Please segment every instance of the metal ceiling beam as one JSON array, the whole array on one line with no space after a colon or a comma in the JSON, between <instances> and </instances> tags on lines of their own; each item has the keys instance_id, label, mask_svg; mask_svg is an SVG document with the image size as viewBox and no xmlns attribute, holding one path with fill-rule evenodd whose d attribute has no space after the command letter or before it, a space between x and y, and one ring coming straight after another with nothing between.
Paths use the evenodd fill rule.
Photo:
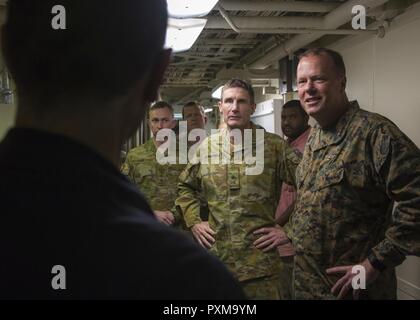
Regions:
<instances>
[{"instance_id":1,"label":"metal ceiling beam","mask_svg":"<svg viewBox=\"0 0 420 320\"><path fill-rule=\"evenodd\" d=\"M240 29L264 29L287 28L308 28L319 29L323 28L323 21L324 21L322 17L264 17L260 16L252 17L239 17L235 16L231 18L232 22ZM209 16L205 28L208 29L226 29L231 30L231 27L222 16ZM351 15L351 9L350 12Z\"/></svg>"},{"instance_id":2,"label":"metal ceiling beam","mask_svg":"<svg viewBox=\"0 0 420 320\"><path fill-rule=\"evenodd\" d=\"M220 0L219 3L224 8L229 11L269 11L292 12L315 12L324 13L329 12L335 8L340 5L340 2L328 2L290 1L261 1L239 0Z\"/></svg>"},{"instance_id":3,"label":"metal ceiling beam","mask_svg":"<svg viewBox=\"0 0 420 320\"><path fill-rule=\"evenodd\" d=\"M318 33L314 34L306 34L298 35L289 40L284 44L278 46L270 51L263 54L263 56L248 66L251 68L260 69L268 68L267 67L281 59L291 54L298 49L299 49L318 39L324 35L323 33ZM349 0L339 7L335 9L323 18L323 28L329 28L327 29L337 28L348 22L352 19L352 7L356 5L361 5L365 6L367 10L374 8L387 2L389 0Z\"/></svg>"},{"instance_id":4,"label":"metal ceiling beam","mask_svg":"<svg viewBox=\"0 0 420 320\"><path fill-rule=\"evenodd\" d=\"M264 53L269 51L274 48L280 44L284 42L284 40L280 39L279 38L275 36L271 36L269 39L261 43L252 50L247 53L238 61L234 64L239 65L247 64L250 62L254 61Z\"/></svg>"},{"instance_id":5,"label":"metal ceiling beam","mask_svg":"<svg viewBox=\"0 0 420 320\"><path fill-rule=\"evenodd\" d=\"M198 87L207 88L208 82L204 83L190 82L192 83L166 83L160 87L163 87L161 88L186 87Z\"/></svg>"},{"instance_id":6,"label":"metal ceiling beam","mask_svg":"<svg viewBox=\"0 0 420 320\"><path fill-rule=\"evenodd\" d=\"M181 72L181 73L185 72L189 72L196 71L194 72L205 71L215 71L213 70L208 70L207 66L203 63L201 63L197 66L188 66L176 67L176 69L172 71L175 72ZM199 69L200 65L203 68Z\"/></svg>"},{"instance_id":7,"label":"metal ceiling beam","mask_svg":"<svg viewBox=\"0 0 420 320\"><path fill-rule=\"evenodd\" d=\"M178 100L176 104L182 104L187 102L187 101L195 99L198 95L200 95L202 91L204 91L207 87L206 85L205 87L201 87L186 95L180 99Z\"/></svg>"},{"instance_id":8,"label":"metal ceiling beam","mask_svg":"<svg viewBox=\"0 0 420 320\"><path fill-rule=\"evenodd\" d=\"M355 30L351 29L343 30L319 28L306 28L308 27L300 28L273 28L269 29L261 28L240 28L233 22L231 17L229 16L227 12L222 6L218 5L217 7L220 13L225 20L232 29L233 30L238 33L259 34L261 33L266 34L314 34L318 33L323 34L333 34L344 35L353 34L366 33L379 34L379 30Z\"/></svg>"},{"instance_id":9,"label":"metal ceiling beam","mask_svg":"<svg viewBox=\"0 0 420 320\"><path fill-rule=\"evenodd\" d=\"M197 71L201 71L209 73L213 73L215 71L219 69L219 67L213 66L203 66L203 64L199 64L201 65L194 66L190 66L172 67L168 68L167 72L168 74L177 72L181 73L184 72Z\"/></svg>"},{"instance_id":10,"label":"metal ceiling beam","mask_svg":"<svg viewBox=\"0 0 420 320\"><path fill-rule=\"evenodd\" d=\"M378 34L380 30L365 30L343 29L312 29L304 28L306 29L288 28L277 28L275 29L244 29L240 31L240 33L257 34L320 34L325 35L323 34L342 35L353 35L365 33Z\"/></svg>"},{"instance_id":11,"label":"metal ceiling beam","mask_svg":"<svg viewBox=\"0 0 420 320\"><path fill-rule=\"evenodd\" d=\"M216 38L210 39L205 39L207 38L202 39L199 38L196 43L198 45L202 44L215 45L229 45L233 44L237 45L242 44L247 45L245 44L253 45L257 44L259 40L241 38L237 39L214 39Z\"/></svg>"},{"instance_id":12,"label":"metal ceiling beam","mask_svg":"<svg viewBox=\"0 0 420 320\"><path fill-rule=\"evenodd\" d=\"M220 70L216 75L216 79L221 80L227 80L236 77L242 78L244 79L259 80L278 79L278 70L272 69L274 70L267 70L269 69L264 70L252 69L254 70L248 69L225 69Z\"/></svg>"},{"instance_id":13,"label":"metal ceiling beam","mask_svg":"<svg viewBox=\"0 0 420 320\"><path fill-rule=\"evenodd\" d=\"M200 60L204 62L208 62L210 64L225 64L232 63L232 61L230 60L225 60L220 59L216 60L211 60L204 61L206 60ZM186 61L174 63L171 65L176 66L181 66L190 65L191 63L195 63L198 61L194 60L196 61Z\"/></svg>"},{"instance_id":14,"label":"metal ceiling beam","mask_svg":"<svg viewBox=\"0 0 420 320\"><path fill-rule=\"evenodd\" d=\"M233 61L231 60L227 60L223 58L211 57L190 57L188 58L192 60L188 60L179 62L172 63L171 65L174 66L187 65L194 64L198 62L202 62L210 64L221 64L230 63Z\"/></svg>"},{"instance_id":15,"label":"metal ceiling beam","mask_svg":"<svg viewBox=\"0 0 420 320\"><path fill-rule=\"evenodd\" d=\"M189 53L180 53L176 54L177 57L181 57L190 59L191 58L195 59L208 58L234 58L238 56L238 54L237 53L227 52L193 52ZM206 55L211 55L214 57L209 57Z\"/></svg>"},{"instance_id":16,"label":"metal ceiling beam","mask_svg":"<svg viewBox=\"0 0 420 320\"><path fill-rule=\"evenodd\" d=\"M224 48L235 49L247 48L251 48L255 46L255 44L224 44L223 46ZM197 44L193 46L195 47L193 48L205 49L218 48L222 45L218 44ZM211 53L210 51L209 53Z\"/></svg>"},{"instance_id":17,"label":"metal ceiling beam","mask_svg":"<svg viewBox=\"0 0 420 320\"><path fill-rule=\"evenodd\" d=\"M188 74L187 77L188 81L190 79L206 80L211 80L215 77L205 76L201 76L198 74ZM180 80L184 80L185 78L185 76L170 76L166 78L169 82L172 80L176 79L177 81Z\"/></svg>"}]
</instances>

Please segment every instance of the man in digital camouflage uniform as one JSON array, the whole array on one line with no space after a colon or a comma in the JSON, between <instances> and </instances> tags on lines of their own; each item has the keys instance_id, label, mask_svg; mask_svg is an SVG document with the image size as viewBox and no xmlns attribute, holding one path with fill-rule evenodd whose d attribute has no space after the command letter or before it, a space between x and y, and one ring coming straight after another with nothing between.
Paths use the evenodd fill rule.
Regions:
<instances>
[{"instance_id":1,"label":"man in digital camouflage uniform","mask_svg":"<svg viewBox=\"0 0 420 320\"><path fill-rule=\"evenodd\" d=\"M255 110L254 95L252 87L242 80L233 79L223 87L222 98L219 107L227 127L206 139L200 146L197 156L198 162L189 164L180 176L179 193L176 203L183 213L186 224L198 242L219 257L240 281L248 297L254 299L281 299L278 276L280 259L275 247L288 241L283 231L275 223L275 213L279 198L282 181L293 184L295 169L300 159L281 137L261 130L261 136L256 138L256 126L250 121L250 117ZM230 136L234 129L244 136L244 129L251 129L253 153L260 151L258 145L263 148L261 156L264 162L263 167L258 174L246 174L251 165L232 161L226 164L216 164L215 161L224 157L231 158L236 152L243 156L244 144L232 144ZM197 195L200 191L207 200L209 209L209 223L204 222L200 219L199 208L200 201ZM208 149L208 158L201 156Z\"/></svg>"},{"instance_id":2,"label":"man in digital camouflage uniform","mask_svg":"<svg viewBox=\"0 0 420 320\"><path fill-rule=\"evenodd\" d=\"M301 103L308 114L316 119L318 123L313 129L308 140L302 161L297 171L298 198L288 231L296 252L294 270L295 299L343 299L359 298L368 299L396 299L395 267L403 262L407 255L420 255L420 153L415 144L390 121L382 116L360 109L357 102L349 102L345 92L346 80L344 62L339 54L330 49L309 49L302 55L297 70L298 91ZM366 290L356 290L357 286L352 287L352 279L361 284L360 278L362 274L351 270L354 265L361 265L365 269ZM394 201L398 203L393 212Z\"/></svg>"}]
</instances>

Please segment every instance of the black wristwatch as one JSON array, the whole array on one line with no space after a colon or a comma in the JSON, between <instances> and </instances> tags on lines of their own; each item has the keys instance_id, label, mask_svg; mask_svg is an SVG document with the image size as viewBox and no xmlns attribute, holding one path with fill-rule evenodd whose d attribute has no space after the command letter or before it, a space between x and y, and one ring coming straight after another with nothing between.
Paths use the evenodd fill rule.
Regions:
<instances>
[{"instance_id":1,"label":"black wristwatch","mask_svg":"<svg viewBox=\"0 0 420 320\"><path fill-rule=\"evenodd\" d=\"M367 258L372 266L377 270L381 272L385 270L386 269L386 265L377 258L373 251L370 251Z\"/></svg>"}]
</instances>

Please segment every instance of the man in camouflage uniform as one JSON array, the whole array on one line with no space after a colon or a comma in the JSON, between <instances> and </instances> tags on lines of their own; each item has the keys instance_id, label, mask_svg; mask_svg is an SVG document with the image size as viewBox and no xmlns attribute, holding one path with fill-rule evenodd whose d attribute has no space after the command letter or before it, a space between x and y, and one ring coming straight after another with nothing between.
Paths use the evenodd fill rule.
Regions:
<instances>
[{"instance_id":1,"label":"man in camouflage uniform","mask_svg":"<svg viewBox=\"0 0 420 320\"><path fill-rule=\"evenodd\" d=\"M159 221L169 225L179 222L179 216L172 210L177 193L177 184L179 175L185 167L185 164L160 164L157 160L157 150L165 141L156 141L157 133L162 129L173 129L175 126L174 112L172 106L163 101L159 101L150 108L149 115L149 123L153 136L144 144L130 150L128 154L122 170L132 182L136 184L145 196Z\"/></svg>"},{"instance_id":2,"label":"man in camouflage uniform","mask_svg":"<svg viewBox=\"0 0 420 320\"><path fill-rule=\"evenodd\" d=\"M337 298L396 299L395 267L403 262L406 255L420 255L420 150L389 119L360 109L357 102L349 102L345 92L346 79L344 62L339 54L329 49L309 49L302 55L297 70L298 91L301 103L308 114L314 117L318 123L313 129L308 140L302 161L297 171L298 198L288 231L296 252L294 271L295 299L333 299ZM353 265L360 265L365 269L366 291L352 286L352 281L357 279L352 271ZM398 203L393 212L394 200Z\"/></svg>"},{"instance_id":3,"label":"man in camouflage uniform","mask_svg":"<svg viewBox=\"0 0 420 320\"><path fill-rule=\"evenodd\" d=\"M193 140L188 140L188 150L195 144L199 145L205 137L205 132L204 128L207 123L208 119L205 114L204 107L195 101L191 101L186 103L183 107L182 112L183 120L187 122L187 134L189 135L193 129L197 129L202 130L201 138L197 136L195 141ZM201 201L200 210L200 217L202 221L208 221L208 208L206 199L200 193L200 203Z\"/></svg>"},{"instance_id":4,"label":"man in camouflage uniform","mask_svg":"<svg viewBox=\"0 0 420 320\"><path fill-rule=\"evenodd\" d=\"M254 96L252 87L242 80L233 79L223 87L222 98L219 107L227 127L206 139L200 146L197 155L197 163L190 163L180 176L179 193L176 204L182 211L186 224L198 242L219 257L240 281L248 297L254 299L281 299L278 276L280 259L275 247L288 241L280 227L276 226L274 217L283 180L293 185L295 169L300 159L281 137L268 133L261 129L259 138L256 134L256 126L250 121L250 117L255 110ZM249 164L231 161L236 152L243 156L243 144L233 144L230 137L235 128L244 137L244 129L252 129L252 146L253 152L263 146L263 170L255 175L248 174ZM199 211L200 202L197 193L202 193L207 200L209 209L209 223L201 221ZM218 163L224 157L231 160L226 164ZM207 157L201 156L207 152Z\"/></svg>"},{"instance_id":5,"label":"man in camouflage uniform","mask_svg":"<svg viewBox=\"0 0 420 320\"><path fill-rule=\"evenodd\" d=\"M189 133L194 129L204 129L206 125L208 120L204 110L203 106L198 103L194 101L191 101L186 103L183 107L182 112L183 120L187 122L187 132Z\"/></svg>"},{"instance_id":6,"label":"man in camouflage uniform","mask_svg":"<svg viewBox=\"0 0 420 320\"><path fill-rule=\"evenodd\" d=\"M149 124L154 136L144 144L131 150L128 154L122 170L128 176L131 181L135 183L144 194L148 200L157 218L162 222L168 225L176 224L178 225L182 224L182 217L174 208L174 202L176 198L178 178L180 174L185 167L187 163L180 163L178 156L176 164L159 164L156 159L157 148L162 145L163 141L156 141L157 132L162 129L173 129L175 125L174 114L172 106L162 100L150 108L149 117ZM203 107L198 104L193 102L189 102L184 107L182 112L184 120L187 122L187 134L193 129L203 129L207 119L205 116ZM205 205L200 211L204 217L207 210ZM177 143L176 151L178 155L179 150ZM182 137L184 140L188 137Z\"/></svg>"}]
</instances>

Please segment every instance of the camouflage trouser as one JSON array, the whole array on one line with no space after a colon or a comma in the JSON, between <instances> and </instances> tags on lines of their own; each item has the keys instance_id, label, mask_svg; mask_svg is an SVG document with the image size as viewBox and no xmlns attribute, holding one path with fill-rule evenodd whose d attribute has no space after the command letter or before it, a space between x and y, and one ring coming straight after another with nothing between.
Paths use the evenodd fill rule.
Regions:
<instances>
[{"instance_id":1,"label":"camouflage trouser","mask_svg":"<svg viewBox=\"0 0 420 320\"><path fill-rule=\"evenodd\" d=\"M331 293L331 289L334 285L344 274L328 275L319 270L324 270L331 266L324 266L320 267L306 256L302 254L295 256L293 298L297 300L307 300L312 299L321 300L335 300L336 296ZM397 285L396 277L394 268L388 268L380 273L374 282L366 285L366 289L360 291L359 299L364 300L379 300L396 299ZM343 298L347 300L353 300L352 290ZM348 266L350 263L346 263Z\"/></svg>"},{"instance_id":2,"label":"camouflage trouser","mask_svg":"<svg viewBox=\"0 0 420 320\"><path fill-rule=\"evenodd\" d=\"M281 257L280 260L280 267L279 282L280 288L281 300L289 300L293 299L293 276L294 258L293 256L290 256L286 257Z\"/></svg>"},{"instance_id":3,"label":"camouflage trouser","mask_svg":"<svg viewBox=\"0 0 420 320\"><path fill-rule=\"evenodd\" d=\"M256 300L280 300L281 298L280 292L279 279L277 275L273 275L271 276L264 277L242 281L241 283L242 287L246 295L249 299Z\"/></svg>"}]
</instances>

